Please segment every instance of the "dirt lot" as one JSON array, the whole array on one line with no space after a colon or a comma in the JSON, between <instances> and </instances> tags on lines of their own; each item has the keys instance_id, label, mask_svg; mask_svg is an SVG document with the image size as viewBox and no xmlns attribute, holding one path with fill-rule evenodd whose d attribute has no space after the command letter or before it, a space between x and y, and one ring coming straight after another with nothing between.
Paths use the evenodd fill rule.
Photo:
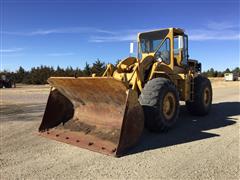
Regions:
<instances>
[{"instance_id":1,"label":"dirt lot","mask_svg":"<svg viewBox=\"0 0 240 180\"><path fill-rule=\"evenodd\" d=\"M139 145L130 151L129 154L121 158L115 158L103 155L69 145L39 137L36 133L43 114L49 90L48 86L20 86L15 89L4 89L0 90L1 95L0 124L1 139L0 154L0 179L106 179L172 179L239 179L239 127L238 123L240 119L240 82L224 82L221 80L213 80L213 85L214 97L212 110L209 116L205 117L198 117L190 116L183 105L181 107L180 117L174 129L165 134L152 134L145 131Z\"/></svg>"}]
</instances>

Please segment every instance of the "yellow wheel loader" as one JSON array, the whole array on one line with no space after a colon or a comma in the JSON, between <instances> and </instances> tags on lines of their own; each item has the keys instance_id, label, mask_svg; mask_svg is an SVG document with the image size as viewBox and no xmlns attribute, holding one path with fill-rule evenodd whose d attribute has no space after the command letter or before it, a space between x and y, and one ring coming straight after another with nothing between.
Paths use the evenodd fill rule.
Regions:
<instances>
[{"instance_id":1,"label":"yellow wheel loader","mask_svg":"<svg viewBox=\"0 0 240 180\"><path fill-rule=\"evenodd\" d=\"M195 115L205 115L210 111L212 102L212 90L210 81L206 78L200 75L201 69L201 65L198 61L189 59L188 50L188 37L181 28L167 28L153 31L138 33L138 57L129 57L119 62L116 68L109 63L102 77L60 77L51 77L47 80L51 86L51 90L44 115L39 129L40 135L49 138L105 154L116 156L122 156L128 149L136 144L140 137L145 126L149 131L158 132L165 131L173 126L178 118L179 110L179 101L185 101L188 111Z\"/></svg>"}]
</instances>

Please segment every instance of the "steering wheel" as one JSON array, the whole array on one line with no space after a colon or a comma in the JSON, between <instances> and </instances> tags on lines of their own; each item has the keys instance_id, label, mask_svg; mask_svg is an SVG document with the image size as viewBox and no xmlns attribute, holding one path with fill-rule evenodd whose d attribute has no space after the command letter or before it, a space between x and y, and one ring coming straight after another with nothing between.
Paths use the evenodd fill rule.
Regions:
<instances>
[{"instance_id":1,"label":"steering wheel","mask_svg":"<svg viewBox=\"0 0 240 180\"><path fill-rule=\"evenodd\" d=\"M155 58L156 60L161 62L162 60L163 62L163 59L161 51L159 51L155 53Z\"/></svg>"}]
</instances>

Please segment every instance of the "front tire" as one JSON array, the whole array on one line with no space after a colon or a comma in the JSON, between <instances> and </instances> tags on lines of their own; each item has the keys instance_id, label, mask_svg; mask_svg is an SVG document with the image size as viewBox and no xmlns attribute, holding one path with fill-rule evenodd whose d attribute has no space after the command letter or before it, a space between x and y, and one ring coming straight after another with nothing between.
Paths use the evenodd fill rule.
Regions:
<instances>
[{"instance_id":1,"label":"front tire","mask_svg":"<svg viewBox=\"0 0 240 180\"><path fill-rule=\"evenodd\" d=\"M156 78L147 82L139 98L139 101L143 108L145 119L145 127L150 131L155 132L159 132L164 131L168 129L174 125L178 117L179 111L179 98L177 90L173 83L169 80L165 78Z\"/></svg>"},{"instance_id":2,"label":"front tire","mask_svg":"<svg viewBox=\"0 0 240 180\"><path fill-rule=\"evenodd\" d=\"M193 100L192 102L188 101L186 102L186 106L188 110L192 115L203 116L208 114L211 108L212 102L212 89L210 80L208 78L201 76L197 76L194 80L194 89Z\"/></svg>"}]
</instances>

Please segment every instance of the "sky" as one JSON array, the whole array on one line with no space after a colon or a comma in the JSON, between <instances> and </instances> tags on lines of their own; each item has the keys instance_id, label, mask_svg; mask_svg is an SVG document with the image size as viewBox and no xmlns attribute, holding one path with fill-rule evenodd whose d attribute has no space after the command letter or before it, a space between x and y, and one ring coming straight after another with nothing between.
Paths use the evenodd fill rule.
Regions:
<instances>
[{"instance_id":1,"label":"sky","mask_svg":"<svg viewBox=\"0 0 240 180\"><path fill-rule=\"evenodd\" d=\"M218 70L232 69L240 66L239 50L240 46L240 0L136 0L0 0L0 42L1 70L15 71L21 66L28 70L35 66L46 65L55 67L59 66L64 68L70 66L84 68L86 61L90 64L99 59L107 63L115 63L117 59L122 59L129 56L129 43L136 41L138 32L171 27L176 27L183 28L189 36L189 52L190 58L199 60L202 64L203 70L211 68Z\"/></svg>"}]
</instances>

